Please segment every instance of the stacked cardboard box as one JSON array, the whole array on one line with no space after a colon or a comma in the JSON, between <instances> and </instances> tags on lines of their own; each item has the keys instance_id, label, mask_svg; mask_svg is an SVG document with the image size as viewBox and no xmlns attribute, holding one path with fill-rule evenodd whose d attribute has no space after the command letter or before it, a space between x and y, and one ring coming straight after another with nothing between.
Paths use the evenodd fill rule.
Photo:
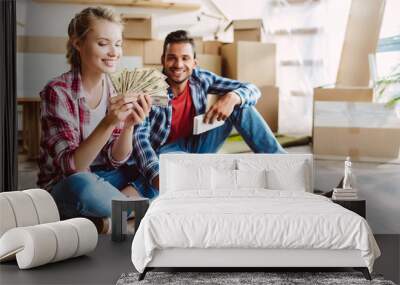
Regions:
<instances>
[{"instance_id":1,"label":"stacked cardboard box","mask_svg":"<svg viewBox=\"0 0 400 285\"><path fill-rule=\"evenodd\" d=\"M203 54L199 54L197 55L198 63L199 67L210 71L218 75L221 75L221 56L217 55Z\"/></svg>"},{"instance_id":2,"label":"stacked cardboard box","mask_svg":"<svg viewBox=\"0 0 400 285\"><path fill-rule=\"evenodd\" d=\"M203 44L203 53L206 54L221 55L221 48L223 43L219 41L204 41Z\"/></svg>"},{"instance_id":3,"label":"stacked cardboard box","mask_svg":"<svg viewBox=\"0 0 400 285\"><path fill-rule=\"evenodd\" d=\"M385 107L384 104L372 103L373 90L367 87L369 83L369 75L368 54L375 52L384 11L385 0L353 0L351 3L344 42L336 82L336 87L326 89L318 88L314 90L313 150L317 158L343 159L347 156L351 156L352 160L384 162L385 161L400 162L399 156L400 142L400 119L393 109Z\"/></svg>"},{"instance_id":4,"label":"stacked cardboard box","mask_svg":"<svg viewBox=\"0 0 400 285\"><path fill-rule=\"evenodd\" d=\"M204 53L204 46L203 39L200 37L195 37L193 38L195 47L196 54L200 54Z\"/></svg>"},{"instance_id":5,"label":"stacked cardboard box","mask_svg":"<svg viewBox=\"0 0 400 285\"><path fill-rule=\"evenodd\" d=\"M222 72L223 76L245 82L249 82L258 86L262 94L256 106L257 109L274 132L278 131L278 125L279 93L279 88L275 87L276 77L276 45L272 43L265 43L244 41L240 41L229 44L226 44L221 47L222 63Z\"/></svg>"},{"instance_id":6,"label":"stacked cardboard box","mask_svg":"<svg viewBox=\"0 0 400 285\"><path fill-rule=\"evenodd\" d=\"M128 14L123 14L122 17L125 23L124 32L123 30L123 35L125 39L153 39L153 23L151 15Z\"/></svg>"},{"instance_id":7,"label":"stacked cardboard box","mask_svg":"<svg viewBox=\"0 0 400 285\"><path fill-rule=\"evenodd\" d=\"M240 41L251 41L262 42L264 38L264 32L263 23L262 19L244 19L240 20L236 20L232 21L232 23L234 31L234 40L235 42Z\"/></svg>"},{"instance_id":8,"label":"stacked cardboard box","mask_svg":"<svg viewBox=\"0 0 400 285\"><path fill-rule=\"evenodd\" d=\"M264 43L239 41L229 44L223 45L221 49L222 59L222 71L224 76L230 78L252 83L258 86L275 85L276 79L275 75L276 73L276 45L272 43Z\"/></svg>"},{"instance_id":9,"label":"stacked cardboard box","mask_svg":"<svg viewBox=\"0 0 400 285\"><path fill-rule=\"evenodd\" d=\"M262 95L256 104L256 108L260 114L264 119L267 123L270 128L273 132L278 132L278 125L279 103L279 88L275 86L263 86L259 88Z\"/></svg>"},{"instance_id":10,"label":"stacked cardboard box","mask_svg":"<svg viewBox=\"0 0 400 285\"><path fill-rule=\"evenodd\" d=\"M164 41L162 40L149 40L144 42L144 56L143 61L145 65L148 65L161 64L161 58L163 50L163 45Z\"/></svg>"},{"instance_id":11,"label":"stacked cardboard box","mask_svg":"<svg viewBox=\"0 0 400 285\"><path fill-rule=\"evenodd\" d=\"M144 53L144 42L140 40L124 39L123 44L123 55L126 56L138 56L143 57Z\"/></svg>"},{"instance_id":12,"label":"stacked cardboard box","mask_svg":"<svg viewBox=\"0 0 400 285\"><path fill-rule=\"evenodd\" d=\"M373 90L368 88L334 88L328 89L316 88L314 98L313 142L313 148L316 158L339 159L343 159L347 156L356 161L396 161L399 159L400 141L400 119L396 114L395 109L387 108L384 104L372 103L372 98Z\"/></svg>"}]
</instances>

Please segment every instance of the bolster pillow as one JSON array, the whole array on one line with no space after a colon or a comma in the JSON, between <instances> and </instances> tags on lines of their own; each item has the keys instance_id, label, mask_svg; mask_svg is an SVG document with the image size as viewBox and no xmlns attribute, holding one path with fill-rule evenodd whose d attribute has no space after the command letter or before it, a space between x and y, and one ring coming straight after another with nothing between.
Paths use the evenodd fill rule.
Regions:
<instances>
[{"instance_id":1,"label":"bolster pillow","mask_svg":"<svg viewBox=\"0 0 400 285\"><path fill-rule=\"evenodd\" d=\"M20 191L4 192L0 193L0 237L9 230L16 227L23 227L46 223L55 222L60 220L60 218L58 210L54 200L48 192L42 189L29 189L31 190Z\"/></svg>"},{"instance_id":2,"label":"bolster pillow","mask_svg":"<svg viewBox=\"0 0 400 285\"><path fill-rule=\"evenodd\" d=\"M32 226L14 228L7 231L0 239L0 261L4 261L16 258L18 265L20 269L26 269L61 260L82 255L94 250L97 244L98 238L97 230L95 226L90 220L83 218L74 218L74 219Z\"/></svg>"},{"instance_id":3,"label":"bolster pillow","mask_svg":"<svg viewBox=\"0 0 400 285\"><path fill-rule=\"evenodd\" d=\"M28 189L30 190L6 192L0 193L0 262L16 259L20 269L26 269L61 260L82 255L94 250L97 244L98 238L97 230L95 226L90 220L83 218L77 218L59 222L60 216L55 202L51 195L47 191L40 189Z\"/></svg>"}]
</instances>

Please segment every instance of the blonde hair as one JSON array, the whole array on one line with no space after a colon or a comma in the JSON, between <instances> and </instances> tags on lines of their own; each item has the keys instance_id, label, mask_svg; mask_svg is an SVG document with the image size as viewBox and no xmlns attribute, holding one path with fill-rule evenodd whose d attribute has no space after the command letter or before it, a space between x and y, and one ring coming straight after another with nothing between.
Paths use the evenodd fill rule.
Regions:
<instances>
[{"instance_id":1,"label":"blonde hair","mask_svg":"<svg viewBox=\"0 0 400 285\"><path fill-rule=\"evenodd\" d=\"M75 16L70 22L68 28L68 34L69 38L67 44L67 52L66 57L68 62L71 66L71 68L80 68L81 61L80 56L78 51L73 44L76 40L80 41L84 40L86 36L89 31L94 20L107 20L114 23L121 25L123 28L123 23L120 16L113 10L109 8L103 7L89 7L76 14Z\"/></svg>"}]
</instances>

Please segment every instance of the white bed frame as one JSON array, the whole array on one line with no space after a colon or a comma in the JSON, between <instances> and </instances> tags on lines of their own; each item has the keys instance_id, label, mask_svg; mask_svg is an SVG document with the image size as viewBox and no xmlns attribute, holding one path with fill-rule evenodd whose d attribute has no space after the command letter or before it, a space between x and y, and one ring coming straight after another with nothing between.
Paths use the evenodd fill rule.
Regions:
<instances>
[{"instance_id":1,"label":"white bed frame","mask_svg":"<svg viewBox=\"0 0 400 285\"><path fill-rule=\"evenodd\" d=\"M274 268L319 267L334 268L352 267L357 270L362 271L366 279L371 280L369 272L359 250L340 250L318 249L242 249L235 248L219 249L212 248L208 249L179 248L173 248L169 249L157 249L154 253L153 258L144 271L139 277L141 281L147 272L155 268L186 268L190 267L215 268L236 268L240 271L245 271L244 268ZM167 171L168 162L173 161L177 162L183 159L189 159L200 164L206 161L209 164L221 160L253 159L282 160L295 160L304 161L308 164L310 172L309 186L305 188L310 192L313 192L313 158L311 154L256 154L226 154L222 155L208 154L168 154L160 156L160 194L167 190L163 188L168 178Z\"/></svg>"},{"instance_id":2,"label":"white bed frame","mask_svg":"<svg viewBox=\"0 0 400 285\"><path fill-rule=\"evenodd\" d=\"M173 248L171 249L155 250L153 260L147 265L150 267L247 267L365 267L365 263L359 250L294 249L240 249L236 248L226 249L194 249Z\"/></svg>"}]
</instances>

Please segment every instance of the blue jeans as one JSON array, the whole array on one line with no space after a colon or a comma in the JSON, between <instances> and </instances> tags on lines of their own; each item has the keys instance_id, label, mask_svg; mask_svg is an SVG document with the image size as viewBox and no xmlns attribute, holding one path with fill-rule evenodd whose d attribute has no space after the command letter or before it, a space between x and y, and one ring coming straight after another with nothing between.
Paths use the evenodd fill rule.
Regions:
<instances>
[{"instance_id":1,"label":"blue jeans","mask_svg":"<svg viewBox=\"0 0 400 285\"><path fill-rule=\"evenodd\" d=\"M93 172L80 172L73 174L57 183L50 192L58 207L62 219L66 219L81 216L106 217L111 217L111 202L113 198L123 199L127 199L125 195L119 191L131 184L134 179L136 179L137 173L134 166L129 166L125 165L117 169L113 169L109 170L102 168L93 169Z\"/></svg>"},{"instance_id":2,"label":"blue jeans","mask_svg":"<svg viewBox=\"0 0 400 285\"><path fill-rule=\"evenodd\" d=\"M236 108L222 126L211 130L207 132L184 139L180 139L171 143L163 145L158 151L158 155L165 153L216 153L222 146L224 142L231 132L234 126L254 153L287 153L278 142L267 124L258 112L255 107L251 106L252 107ZM144 177L139 174L139 178L133 182L136 189L144 196L150 198L155 198L158 194L158 190L149 185Z\"/></svg>"}]
</instances>

